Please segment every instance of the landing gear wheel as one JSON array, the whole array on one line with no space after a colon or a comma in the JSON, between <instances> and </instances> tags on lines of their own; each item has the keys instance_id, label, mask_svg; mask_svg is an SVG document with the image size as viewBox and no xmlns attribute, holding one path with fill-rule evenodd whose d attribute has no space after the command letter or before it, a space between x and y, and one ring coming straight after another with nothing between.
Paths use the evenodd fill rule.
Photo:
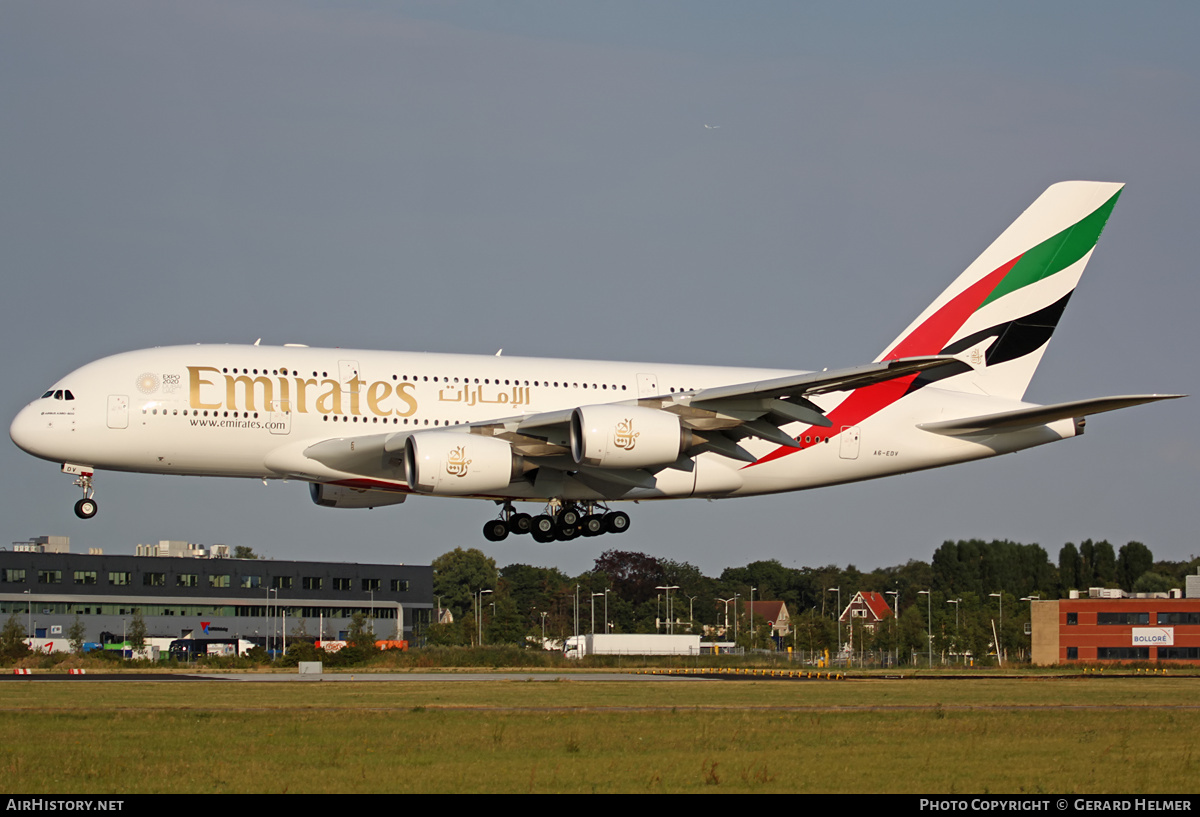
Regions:
<instances>
[{"instance_id":1,"label":"landing gear wheel","mask_svg":"<svg viewBox=\"0 0 1200 817\"><path fill-rule=\"evenodd\" d=\"M606 514L604 518L605 526L606 531L612 533L623 533L627 531L629 527L630 521L629 517L626 513L618 511Z\"/></svg>"},{"instance_id":2,"label":"landing gear wheel","mask_svg":"<svg viewBox=\"0 0 1200 817\"><path fill-rule=\"evenodd\" d=\"M508 526L504 520L496 519L488 522L484 525L483 532L485 538L489 541L496 542L504 540L509 534Z\"/></svg>"},{"instance_id":3,"label":"landing gear wheel","mask_svg":"<svg viewBox=\"0 0 1200 817\"><path fill-rule=\"evenodd\" d=\"M586 537L590 537L600 535L605 532L605 526L603 516L599 514L590 514L582 518L580 526L581 534Z\"/></svg>"},{"instance_id":4,"label":"landing gear wheel","mask_svg":"<svg viewBox=\"0 0 1200 817\"><path fill-rule=\"evenodd\" d=\"M575 539L580 535L581 529L579 526L560 526L556 528L554 538L559 541L569 541Z\"/></svg>"},{"instance_id":5,"label":"landing gear wheel","mask_svg":"<svg viewBox=\"0 0 1200 817\"><path fill-rule=\"evenodd\" d=\"M555 522L553 518L547 515L540 515L532 518L531 534L535 541L542 543L547 543L553 541L555 537Z\"/></svg>"},{"instance_id":6,"label":"landing gear wheel","mask_svg":"<svg viewBox=\"0 0 1200 817\"><path fill-rule=\"evenodd\" d=\"M560 525L564 527L572 527L578 524L581 517L580 511L576 508L568 505L563 507L557 515L557 520Z\"/></svg>"},{"instance_id":7,"label":"landing gear wheel","mask_svg":"<svg viewBox=\"0 0 1200 817\"><path fill-rule=\"evenodd\" d=\"M508 533L515 535L521 535L530 533L532 529L532 518L529 514L521 513L515 513L509 517L507 523Z\"/></svg>"},{"instance_id":8,"label":"landing gear wheel","mask_svg":"<svg viewBox=\"0 0 1200 817\"><path fill-rule=\"evenodd\" d=\"M77 517L81 519L89 519L95 516L98 510L98 506L95 500L90 498L83 498L76 502L74 506L74 511Z\"/></svg>"}]
</instances>

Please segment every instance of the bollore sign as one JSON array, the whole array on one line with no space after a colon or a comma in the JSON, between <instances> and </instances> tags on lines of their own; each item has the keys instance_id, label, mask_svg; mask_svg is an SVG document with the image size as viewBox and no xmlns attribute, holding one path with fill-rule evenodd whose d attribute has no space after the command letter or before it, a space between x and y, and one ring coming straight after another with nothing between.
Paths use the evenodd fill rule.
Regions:
<instances>
[{"instance_id":1,"label":"bollore sign","mask_svg":"<svg viewBox=\"0 0 1200 817\"><path fill-rule=\"evenodd\" d=\"M1168 627L1164 628L1132 628L1132 646L1173 646L1173 628Z\"/></svg>"}]
</instances>

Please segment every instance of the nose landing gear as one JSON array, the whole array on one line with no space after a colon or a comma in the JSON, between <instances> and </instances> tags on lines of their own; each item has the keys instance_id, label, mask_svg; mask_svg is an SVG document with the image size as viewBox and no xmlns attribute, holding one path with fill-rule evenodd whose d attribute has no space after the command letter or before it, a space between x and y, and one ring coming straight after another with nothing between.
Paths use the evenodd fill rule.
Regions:
<instances>
[{"instance_id":1,"label":"nose landing gear","mask_svg":"<svg viewBox=\"0 0 1200 817\"><path fill-rule=\"evenodd\" d=\"M94 489L93 485L94 473L90 470L86 470L79 466L64 464L63 472L76 474L77 477L73 484L83 490L83 498L76 502L74 506L74 513L81 519L89 519L95 516L98 511L98 505L94 497Z\"/></svg>"}]
</instances>

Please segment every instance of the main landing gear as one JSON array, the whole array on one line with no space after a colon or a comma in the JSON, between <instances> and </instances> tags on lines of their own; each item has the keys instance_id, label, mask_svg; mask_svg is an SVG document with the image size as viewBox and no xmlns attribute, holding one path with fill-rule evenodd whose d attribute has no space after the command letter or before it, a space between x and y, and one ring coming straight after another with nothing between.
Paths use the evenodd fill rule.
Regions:
<instances>
[{"instance_id":1,"label":"main landing gear","mask_svg":"<svg viewBox=\"0 0 1200 817\"><path fill-rule=\"evenodd\" d=\"M484 537L489 541L501 541L511 534L516 535L529 534L536 542L568 541L580 536L592 537L607 533L622 533L628 530L630 522L628 514L618 511L614 512L591 503L583 507L569 503L553 502L545 514L534 516L515 512L510 502L505 504L500 518L489 521L483 528Z\"/></svg>"}]
</instances>

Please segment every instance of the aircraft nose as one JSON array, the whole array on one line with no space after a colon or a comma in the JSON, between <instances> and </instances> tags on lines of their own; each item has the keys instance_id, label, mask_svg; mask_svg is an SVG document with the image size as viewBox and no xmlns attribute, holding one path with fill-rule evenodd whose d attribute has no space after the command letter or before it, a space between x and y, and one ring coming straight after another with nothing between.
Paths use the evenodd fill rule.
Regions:
<instances>
[{"instance_id":1,"label":"aircraft nose","mask_svg":"<svg viewBox=\"0 0 1200 817\"><path fill-rule=\"evenodd\" d=\"M10 437L17 446L28 453L46 459L58 459L51 453L51 445L53 438L53 421L44 416L37 404L30 404L20 411L10 425Z\"/></svg>"}]
</instances>

